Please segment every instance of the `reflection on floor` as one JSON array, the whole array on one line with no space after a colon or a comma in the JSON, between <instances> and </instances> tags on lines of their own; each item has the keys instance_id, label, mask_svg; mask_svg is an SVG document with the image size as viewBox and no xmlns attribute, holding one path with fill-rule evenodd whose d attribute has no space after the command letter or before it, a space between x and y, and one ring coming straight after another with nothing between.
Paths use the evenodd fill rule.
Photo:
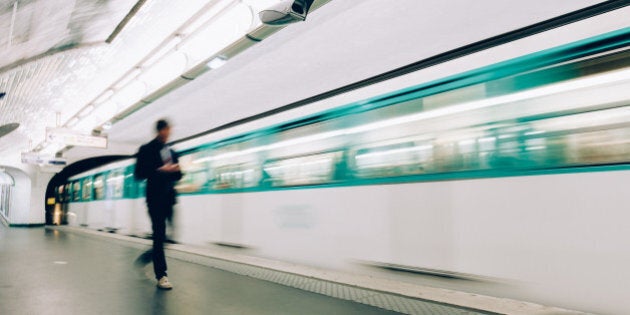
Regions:
<instances>
[{"instance_id":1,"label":"reflection on floor","mask_svg":"<svg viewBox=\"0 0 630 315\"><path fill-rule=\"evenodd\" d=\"M169 277L176 288L171 291L161 291L155 287L155 280L133 266L133 261L143 250L119 244L59 231L40 228L32 229L9 229L0 225L0 314L395 314L388 311L353 302L341 300L207 267L174 259L167 259L169 264Z\"/></svg>"}]
</instances>

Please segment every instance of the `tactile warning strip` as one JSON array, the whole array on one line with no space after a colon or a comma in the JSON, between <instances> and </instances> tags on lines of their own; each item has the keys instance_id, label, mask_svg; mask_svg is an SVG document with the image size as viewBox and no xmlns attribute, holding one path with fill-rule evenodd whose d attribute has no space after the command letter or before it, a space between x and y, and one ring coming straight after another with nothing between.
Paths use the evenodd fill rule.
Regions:
<instances>
[{"instance_id":1,"label":"tactile warning strip","mask_svg":"<svg viewBox=\"0 0 630 315\"><path fill-rule=\"evenodd\" d=\"M473 314L491 314L462 309L446 305L379 292L308 277L235 262L230 262L222 260L178 251L167 251L167 257L202 265L283 285L340 299L352 301L406 314L430 315Z\"/></svg>"},{"instance_id":2,"label":"tactile warning strip","mask_svg":"<svg viewBox=\"0 0 630 315\"><path fill-rule=\"evenodd\" d=\"M428 315L495 314L491 312L484 312L469 310L449 305L407 297L385 292L362 288L346 284L314 278L306 276L233 261L226 260L178 250L170 250L166 247L166 257L201 265L287 286L344 300L352 301L392 311L408 314ZM150 241L126 236L72 228L56 228L69 232L75 232L88 237L113 239L127 246L144 250L150 245Z\"/></svg>"}]
</instances>

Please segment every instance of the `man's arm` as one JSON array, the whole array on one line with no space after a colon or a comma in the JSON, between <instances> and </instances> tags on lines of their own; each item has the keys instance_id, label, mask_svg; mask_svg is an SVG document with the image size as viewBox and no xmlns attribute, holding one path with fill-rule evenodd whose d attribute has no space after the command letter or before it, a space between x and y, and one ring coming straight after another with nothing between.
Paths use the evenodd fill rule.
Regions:
<instances>
[{"instance_id":1,"label":"man's arm","mask_svg":"<svg viewBox=\"0 0 630 315\"><path fill-rule=\"evenodd\" d=\"M183 174L178 166L176 171L171 174L173 182L174 181L180 181L183 176ZM173 159L173 163L177 165L178 165L179 162L177 154L172 149L171 151L171 155Z\"/></svg>"}]
</instances>

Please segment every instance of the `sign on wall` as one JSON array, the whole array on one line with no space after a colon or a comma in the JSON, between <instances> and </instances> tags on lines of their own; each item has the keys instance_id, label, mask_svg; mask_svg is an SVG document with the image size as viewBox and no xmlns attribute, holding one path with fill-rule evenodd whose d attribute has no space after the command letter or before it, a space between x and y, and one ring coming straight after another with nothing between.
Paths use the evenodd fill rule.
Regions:
<instances>
[{"instance_id":1,"label":"sign on wall","mask_svg":"<svg viewBox=\"0 0 630 315\"><path fill-rule=\"evenodd\" d=\"M58 166L63 166L67 165L67 160L64 158L59 158L47 155L41 155L37 153L33 152L24 152L21 156L21 162L25 164L43 165Z\"/></svg>"},{"instance_id":2,"label":"sign on wall","mask_svg":"<svg viewBox=\"0 0 630 315\"><path fill-rule=\"evenodd\" d=\"M99 136L94 136L81 134L76 131L70 129L62 128L46 128L46 138L48 142L62 144L68 146L94 147L97 148L107 148L108 140L107 142L107 137Z\"/></svg>"}]
</instances>

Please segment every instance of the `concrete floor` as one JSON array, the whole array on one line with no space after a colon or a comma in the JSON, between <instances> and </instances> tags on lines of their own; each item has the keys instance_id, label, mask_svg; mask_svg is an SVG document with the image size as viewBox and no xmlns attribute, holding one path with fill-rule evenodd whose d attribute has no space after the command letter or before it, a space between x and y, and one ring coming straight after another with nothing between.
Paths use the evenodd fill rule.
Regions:
<instances>
[{"instance_id":1,"label":"concrete floor","mask_svg":"<svg viewBox=\"0 0 630 315\"><path fill-rule=\"evenodd\" d=\"M337 299L182 261L167 258L169 266L169 278L175 287L173 291L163 291L156 288L155 281L133 265L133 260L143 252L121 244L43 228L6 228L0 224L0 314L319 314L396 314L391 312L361 304Z\"/></svg>"}]
</instances>

